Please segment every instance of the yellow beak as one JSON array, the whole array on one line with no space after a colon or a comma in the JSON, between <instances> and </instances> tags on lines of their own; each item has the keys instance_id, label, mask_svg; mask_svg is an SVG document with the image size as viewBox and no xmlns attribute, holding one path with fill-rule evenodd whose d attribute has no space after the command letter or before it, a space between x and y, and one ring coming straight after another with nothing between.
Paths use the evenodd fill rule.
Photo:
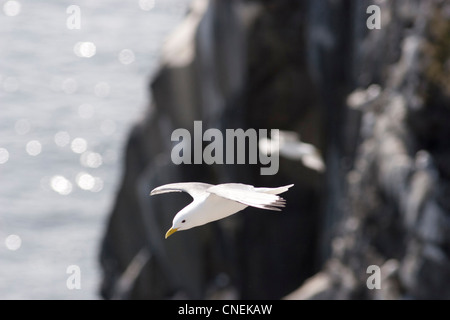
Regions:
<instances>
[{"instance_id":1,"label":"yellow beak","mask_svg":"<svg viewBox=\"0 0 450 320\"><path fill-rule=\"evenodd\" d=\"M165 237L166 240L169 236L178 231L178 228L171 228L166 232Z\"/></svg>"}]
</instances>

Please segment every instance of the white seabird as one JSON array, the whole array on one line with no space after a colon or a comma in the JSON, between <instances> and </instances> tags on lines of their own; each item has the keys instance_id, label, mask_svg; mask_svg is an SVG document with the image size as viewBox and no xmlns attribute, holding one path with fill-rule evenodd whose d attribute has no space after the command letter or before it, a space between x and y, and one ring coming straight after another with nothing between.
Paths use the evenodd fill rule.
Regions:
<instances>
[{"instance_id":1,"label":"white seabird","mask_svg":"<svg viewBox=\"0 0 450 320\"><path fill-rule=\"evenodd\" d=\"M320 172L325 171L325 164L320 154L320 152L314 145L303 142L300 140L300 136L295 132L291 131L272 131L271 136L272 139L265 138L261 138L258 144L260 152L265 155L272 154L278 154L290 160L298 160L302 161L303 165L313 170Z\"/></svg>"},{"instance_id":2,"label":"white seabird","mask_svg":"<svg viewBox=\"0 0 450 320\"><path fill-rule=\"evenodd\" d=\"M281 211L281 208L285 206L285 200L277 195L288 190L293 184L276 188L256 188L251 185L232 183L213 185L204 183L192 182L187 183L177 183L167 184L156 188L151 191L150 195L154 195L171 192L186 192L193 197L193 201L177 213L174 218L172 226L167 232L165 236L166 239L175 232L185 230L227 217L244 209L249 206L268 210Z\"/></svg>"}]
</instances>

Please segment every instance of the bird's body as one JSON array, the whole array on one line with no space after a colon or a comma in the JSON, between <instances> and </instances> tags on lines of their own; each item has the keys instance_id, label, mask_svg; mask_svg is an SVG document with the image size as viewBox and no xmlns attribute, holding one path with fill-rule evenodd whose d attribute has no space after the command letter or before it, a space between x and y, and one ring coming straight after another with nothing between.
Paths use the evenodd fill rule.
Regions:
<instances>
[{"instance_id":1,"label":"bird's body","mask_svg":"<svg viewBox=\"0 0 450 320\"><path fill-rule=\"evenodd\" d=\"M280 211L285 204L285 200L276 195L288 190L292 185L276 188L256 188L250 185L232 183L228 184L213 185L193 182L194 183L174 183L161 186L152 190L151 195L172 192L187 192L195 199L191 203L176 214L174 218L172 227L166 234L166 238L178 230L185 230L227 217L244 209L249 206L270 210Z\"/></svg>"},{"instance_id":2,"label":"bird's body","mask_svg":"<svg viewBox=\"0 0 450 320\"><path fill-rule=\"evenodd\" d=\"M227 217L233 214L246 208L247 206L238 202L230 200L217 196L213 194L209 194L208 196L197 199L184 208L177 214L181 218L188 216L193 218L192 222L197 224L198 226ZM208 222L203 219L195 219L200 216L195 215L196 212L208 212Z\"/></svg>"}]
</instances>

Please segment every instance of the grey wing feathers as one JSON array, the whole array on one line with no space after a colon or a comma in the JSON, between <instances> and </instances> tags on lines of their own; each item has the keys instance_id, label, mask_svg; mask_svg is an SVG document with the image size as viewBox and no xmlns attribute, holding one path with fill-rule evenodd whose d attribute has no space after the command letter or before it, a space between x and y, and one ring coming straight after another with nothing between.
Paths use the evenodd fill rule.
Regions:
<instances>
[{"instance_id":1,"label":"grey wing feathers","mask_svg":"<svg viewBox=\"0 0 450 320\"><path fill-rule=\"evenodd\" d=\"M189 194L194 198L205 194L207 189L213 186L211 184L191 182L184 183L174 183L163 185L152 190L150 195L154 195L159 194L171 192L185 192Z\"/></svg>"},{"instance_id":2,"label":"grey wing feathers","mask_svg":"<svg viewBox=\"0 0 450 320\"><path fill-rule=\"evenodd\" d=\"M268 210L281 211L280 207L281 208L285 206L285 200L282 198L274 194L265 193L257 191L253 186L241 184L223 184L214 186L207 189L207 191L218 196L241 203L250 206Z\"/></svg>"}]
</instances>

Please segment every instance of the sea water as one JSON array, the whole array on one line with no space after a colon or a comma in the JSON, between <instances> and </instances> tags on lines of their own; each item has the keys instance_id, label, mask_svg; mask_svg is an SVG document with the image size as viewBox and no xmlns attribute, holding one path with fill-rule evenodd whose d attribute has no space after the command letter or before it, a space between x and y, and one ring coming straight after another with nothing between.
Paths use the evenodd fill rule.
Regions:
<instances>
[{"instance_id":1,"label":"sea water","mask_svg":"<svg viewBox=\"0 0 450 320\"><path fill-rule=\"evenodd\" d=\"M145 111L151 98L147 89L150 80L158 65L161 47L165 39L181 20L186 12L189 0L78 1L20 0L0 2L0 299L97 299L101 276L98 261L100 244L121 178L123 153L127 135L132 125ZM75 275L80 282L72 282ZM66 9L75 5L75 11ZM77 19L78 25L69 19Z\"/></svg>"}]
</instances>

